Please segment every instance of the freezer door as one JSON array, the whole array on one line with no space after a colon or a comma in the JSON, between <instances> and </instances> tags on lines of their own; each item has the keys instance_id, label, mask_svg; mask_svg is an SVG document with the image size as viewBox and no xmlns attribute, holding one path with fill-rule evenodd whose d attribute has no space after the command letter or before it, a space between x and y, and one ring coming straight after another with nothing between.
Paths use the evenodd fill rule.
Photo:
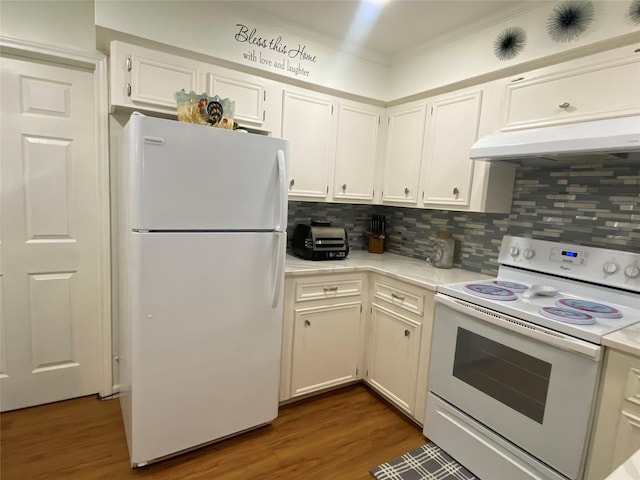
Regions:
<instances>
[{"instance_id":1,"label":"freezer door","mask_svg":"<svg viewBox=\"0 0 640 480\"><path fill-rule=\"evenodd\" d=\"M131 461L135 464L144 463L270 422L277 416L282 324L282 289L276 286L276 276L284 277L284 271L276 263L279 249L285 248L278 233L130 233L134 253L130 262L133 274L132 295L131 348L127 353L131 361Z\"/></svg>"},{"instance_id":2,"label":"freezer door","mask_svg":"<svg viewBox=\"0 0 640 480\"><path fill-rule=\"evenodd\" d=\"M133 115L126 127L135 131L129 138L133 145L127 149L131 158L125 161L129 170L124 180L129 184L126 192L131 229L152 230L284 230L286 226L286 163L289 153L289 144L286 140L149 117Z\"/></svg>"}]
</instances>

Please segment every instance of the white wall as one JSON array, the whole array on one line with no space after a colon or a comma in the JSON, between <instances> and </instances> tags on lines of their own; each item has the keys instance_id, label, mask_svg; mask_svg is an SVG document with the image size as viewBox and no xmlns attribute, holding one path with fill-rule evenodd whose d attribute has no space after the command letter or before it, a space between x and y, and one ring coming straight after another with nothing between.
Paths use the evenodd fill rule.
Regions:
<instances>
[{"instance_id":1,"label":"white wall","mask_svg":"<svg viewBox=\"0 0 640 480\"><path fill-rule=\"evenodd\" d=\"M390 87L387 93L389 99L397 99L476 77L527 62L536 61L546 57L595 44L599 42L613 42L616 38L635 33L640 41L640 26L627 22L626 17L631 1L595 1L594 18L589 28L580 36L568 43L555 43L546 33L547 18L557 3L546 4L520 15L459 39L449 36L448 41L421 47L405 54L393 62L390 72ZM518 26L524 29L527 35L527 43L520 55L509 61L499 61L493 51L494 40L506 27Z\"/></svg>"},{"instance_id":2,"label":"white wall","mask_svg":"<svg viewBox=\"0 0 640 480\"><path fill-rule=\"evenodd\" d=\"M47 1L25 0L0 0L0 33L4 36L41 43L72 47L76 49L89 50L95 50L94 0L51 0Z\"/></svg>"},{"instance_id":3,"label":"white wall","mask_svg":"<svg viewBox=\"0 0 640 480\"><path fill-rule=\"evenodd\" d=\"M102 27L255 68L298 80L370 98L383 99L388 89L388 68L380 63L359 57L307 39L260 20L248 18L234 9L231 3L198 1L96 0L95 13L96 26ZM287 52L283 53L266 46L253 45L243 40L238 24L248 27L248 31L257 30L254 38L261 37L267 44L281 36L280 48L286 44ZM274 63L283 61L293 67L300 66L308 74L288 71L276 67ZM290 56L298 49L298 45L305 46L305 52L315 57L315 61ZM260 64L260 56L268 62Z\"/></svg>"}]
</instances>

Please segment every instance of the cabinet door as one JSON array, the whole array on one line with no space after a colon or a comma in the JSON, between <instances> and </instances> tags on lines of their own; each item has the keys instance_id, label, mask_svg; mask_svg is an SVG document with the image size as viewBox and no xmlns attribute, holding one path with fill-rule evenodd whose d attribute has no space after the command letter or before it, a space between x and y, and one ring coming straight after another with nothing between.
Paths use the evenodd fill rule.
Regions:
<instances>
[{"instance_id":1,"label":"cabinet door","mask_svg":"<svg viewBox=\"0 0 640 480\"><path fill-rule=\"evenodd\" d=\"M282 137L290 141L289 185L289 195L318 199L325 199L328 192L328 169L332 138L332 116L333 110L331 98L296 93L291 91L284 91L283 100Z\"/></svg>"},{"instance_id":2,"label":"cabinet door","mask_svg":"<svg viewBox=\"0 0 640 480\"><path fill-rule=\"evenodd\" d=\"M209 73L207 76L207 92L211 95L217 95L223 98L229 98L235 102L234 119L239 123L247 122L259 125L263 124L265 112L263 104L265 97L265 91L262 85L246 80L217 75Z\"/></svg>"},{"instance_id":3,"label":"cabinet door","mask_svg":"<svg viewBox=\"0 0 640 480\"><path fill-rule=\"evenodd\" d=\"M291 363L291 395L294 397L346 383L357 379L357 373L361 316L361 301L353 303L323 306L295 310L293 330L293 347Z\"/></svg>"},{"instance_id":4,"label":"cabinet door","mask_svg":"<svg viewBox=\"0 0 640 480\"><path fill-rule=\"evenodd\" d=\"M177 108L176 99L176 93L183 89L187 92L197 91L197 83L198 73L197 64L186 62L178 57L171 56L157 52L152 55L144 53L132 53L130 57L131 61L131 99L134 104L145 104L158 107L164 107L175 113Z\"/></svg>"},{"instance_id":5,"label":"cabinet door","mask_svg":"<svg viewBox=\"0 0 640 480\"><path fill-rule=\"evenodd\" d=\"M421 324L417 322L374 303L372 308L370 340L366 376L368 383L400 408L413 416L415 403L418 364L420 351Z\"/></svg>"},{"instance_id":6,"label":"cabinet door","mask_svg":"<svg viewBox=\"0 0 640 480\"><path fill-rule=\"evenodd\" d=\"M593 65L557 73L547 73L548 69L515 78L506 90L503 130L535 127L635 114L640 112L640 59L637 53L622 59Z\"/></svg>"},{"instance_id":7,"label":"cabinet door","mask_svg":"<svg viewBox=\"0 0 640 480\"><path fill-rule=\"evenodd\" d=\"M469 204L474 161L469 158L470 147L477 140L481 106L482 92L478 91L465 95L444 99L433 103L426 141L425 154L424 205L429 206L451 205L464 206Z\"/></svg>"},{"instance_id":8,"label":"cabinet door","mask_svg":"<svg viewBox=\"0 0 640 480\"><path fill-rule=\"evenodd\" d=\"M376 159L380 113L380 109L367 109L340 103L338 109L336 151L333 195L334 199L366 200L370 202L373 198L374 172Z\"/></svg>"},{"instance_id":9,"label":"cabinet door","mask_svg":"<svg viewBox=\"0 0 640 480\"><path fill-rule=\"evenodd\" d=\"M640 358L629 355L613 350L608 350L606 356L606 365L603 384L600 390L600 395L593 436L588 459L587 473L585 477L588 480L600 480L606 477L636 451L640 448Z\"/></svg>"},{"instance_id":10,"label":"cabinet door","mask_svg":"<svg viewBox=\"0 0 640 480\"><path fill-rule=\"evenodd\" d=\"M389 122L385 160L383 201L392 203L417 204L419 180L424 133L426 104L411 105L389 110Z\"/></svg>"}]
</instances>

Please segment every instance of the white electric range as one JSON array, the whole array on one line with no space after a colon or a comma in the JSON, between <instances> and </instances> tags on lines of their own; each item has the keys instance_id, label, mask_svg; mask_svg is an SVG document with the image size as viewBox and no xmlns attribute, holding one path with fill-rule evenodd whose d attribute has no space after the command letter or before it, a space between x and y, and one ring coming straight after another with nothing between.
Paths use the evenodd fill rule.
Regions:
<instances>
[{"instance_id":1,"label":"white electric range","mask_svg":"<svg viewBox=\"0 0 640 480\"><path fill-rule=\"evenodd\" d=\"M517 237L505 236L500 247L498 278L438 286L429 375L429 393L424 433L480 478L577 480L583 475L603 357L602 336L640 321L640 254Z\"/></svg>"}]
</instances>

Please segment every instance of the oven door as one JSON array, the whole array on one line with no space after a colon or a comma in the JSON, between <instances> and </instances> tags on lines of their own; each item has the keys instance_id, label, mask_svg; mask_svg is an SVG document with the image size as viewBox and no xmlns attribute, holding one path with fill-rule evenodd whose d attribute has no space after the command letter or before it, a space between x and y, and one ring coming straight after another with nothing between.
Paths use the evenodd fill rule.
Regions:
<instances>
[{"instance_id":1,"label":"oven door","mask_svg":"<svg viewBox=\"0 0 640 480\"><path fill-rule=\"evenodd\" d=\"M511 318L469 303L437 293L429 375L429 390L492 431L569 478L578 478L583 468L602 355L601 347Z\"/></svg>"}]
</instances>

